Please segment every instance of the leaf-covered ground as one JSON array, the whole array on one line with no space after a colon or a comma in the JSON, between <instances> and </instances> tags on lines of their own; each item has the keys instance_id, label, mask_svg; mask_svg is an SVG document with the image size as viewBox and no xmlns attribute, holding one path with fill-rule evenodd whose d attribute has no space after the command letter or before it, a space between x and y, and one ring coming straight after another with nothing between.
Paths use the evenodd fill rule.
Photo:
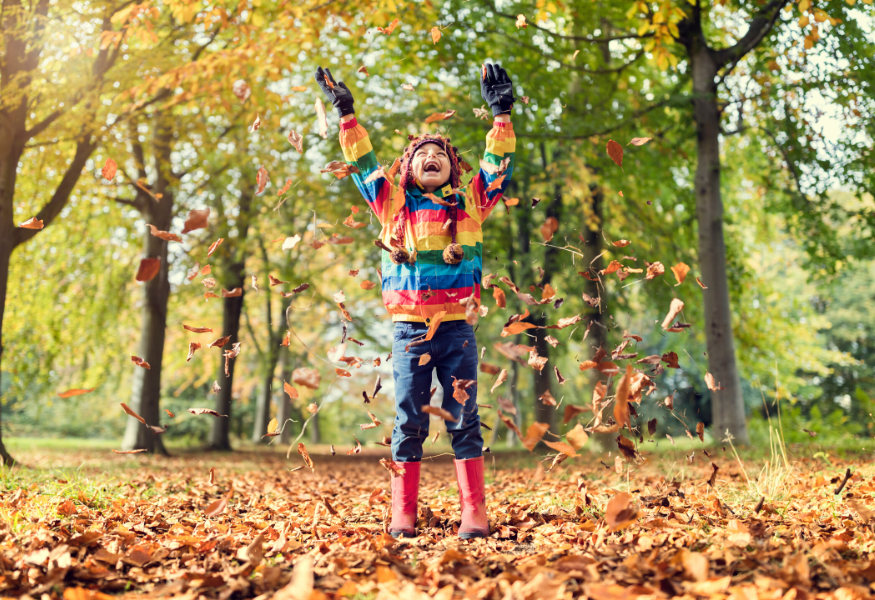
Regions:
<instances>
[{"instance_id":1,"label":"leaf-covered ground","mask_svg":"<svg viewBox=\"0 0 875 600\"><path fill-rule=\"evenodd\" d=\"M377 463L382 454L367 450L357 456L312 455L316 470L289 471L301 458L271 451L185 454L169 459L145 456L119 457L102 450L17 452L29 469L3 470L0 479L0 597L98 599L103 594L131 597L324 599L328 598L454 598L520 600L587 597L597 600L618 600L635 597L730 597L738 600L832 598L842 600L871 595L875 574L872 552L875 540L869 519L875 491L874 470L865 459L811 458L737 461L730 448L695 452L692 463L681 452L654 456L618 473L612 457L586 453L547 472L525 454L488 455L487 491L492 538L463 542L454 535L459 517L456 487L449 456L427 461L422 470L420 537L400 542L383 533L388 514L389 473ZM836 495L848 467L854 473ZM720 467L710 486L714 463Z\"/></svg>"}]
</instances>

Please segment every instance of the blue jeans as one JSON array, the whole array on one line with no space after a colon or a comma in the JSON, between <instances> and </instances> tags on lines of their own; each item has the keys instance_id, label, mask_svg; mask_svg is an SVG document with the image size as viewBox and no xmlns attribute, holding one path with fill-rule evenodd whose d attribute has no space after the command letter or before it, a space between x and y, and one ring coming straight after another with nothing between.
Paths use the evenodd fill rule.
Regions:
<instances>
[{"instance_id":1,"label":"blue jeans","mask_svg":"<svg viewBox=\"0 0 875 600\"><path fill-rule=\"evenodd\" d=\"M405 350L406 345L417 339L422 340L428 329L427 324L414 322L396 322L394 327L393 364L397 412L392 437L392 459L401 462L420 462L423 454L423 444L429 433L429 414L421 409L429 404L433 369L437 369L437 377L444 391L442 407L453 415L457 422L444 421L450 436L456 459L470 459L482 456L483 442L477 404L477 386L473 385L465 391L470 395L463 405L453 397L453 378L477 380L478 360L477 346L472 326L461 320L441 322L433 339ZM432 357L427 364L420 366L419 359L426 353Z\"/></svg>"}]
</instances>

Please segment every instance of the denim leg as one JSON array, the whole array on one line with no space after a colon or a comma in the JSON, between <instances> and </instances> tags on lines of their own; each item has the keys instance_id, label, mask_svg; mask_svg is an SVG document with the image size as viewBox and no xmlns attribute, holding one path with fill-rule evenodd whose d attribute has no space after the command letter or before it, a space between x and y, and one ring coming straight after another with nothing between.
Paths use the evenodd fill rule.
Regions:
<instances>
[{"instance_id":1,"label":"denim leg","mask_svg":"<svg viewBox=\"0 0 875 600\"><path fill-rule=\"evenodd\" d=\"M429 415L421 410L422 405L429 405L433 363L419 366L419 357L429 351L430 344L426 343L415 347L411 347L409 352L405 352L406 345L424 333L421 327L404 323L396 323L393 344L393 365L396 406L396 414L392 436L392 452L393 460L401 462L421 462L423 451L423 443L428 436L429 426Z\"/></svg>"},{"instance_id":2,"label":"denim leg","mask_svg":"<svg viewBox=\"0 0 875 600\"><path fill-rule=\"evenodd\" d=\"M447 430L451 435L454 454L457 459L470 459L482 456L483 442L477 404L477 388L476 384L466 390L469 396L464 405L454 398L453 378L473 380L477 379L478 358L476 342L472 327L463 321L457 321L440 325L433 341L435 347L441 349L435 365L438 379L444 390L442 407L459 420L455 423L446 422ZM466 340L468 344L464 347Z\"/></svg>"}]
</instances>

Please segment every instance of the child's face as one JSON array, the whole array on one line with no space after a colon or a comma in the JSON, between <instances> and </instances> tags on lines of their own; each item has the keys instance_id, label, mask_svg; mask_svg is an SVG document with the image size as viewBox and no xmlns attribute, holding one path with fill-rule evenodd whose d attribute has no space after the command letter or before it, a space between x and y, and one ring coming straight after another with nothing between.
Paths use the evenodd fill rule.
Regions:
<instances>
[{"instance_id":1,"label":"child's face","mask_svg":"<svg viewBox=\"0 0 875 600\"><path fill-rule=\"evenodd\" d=\"M442 147L434 143L427 143L416 150L412 160L412 168L414 176L427 192L432 192L442 187L449 181L451 170L449 157Z\"/></svg>"}]
</instances>

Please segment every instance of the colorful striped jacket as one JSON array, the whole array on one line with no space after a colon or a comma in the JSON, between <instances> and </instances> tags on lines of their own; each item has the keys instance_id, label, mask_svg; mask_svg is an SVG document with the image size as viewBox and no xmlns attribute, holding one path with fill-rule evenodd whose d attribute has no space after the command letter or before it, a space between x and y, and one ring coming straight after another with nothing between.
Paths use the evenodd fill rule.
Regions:
<instances>
[{"instance_id":1,"label":"colorful striped jacket","mask_svg":"<svg viewBox=\"0 0 875 600\"><path fill-rule=\"evenodd\" d=\"M382 299L393 321L410 321L430 323L437 313L445 311L444 321L465 319L466 306L461 302L473 294L479 303L483 250L482 223L500 200L510 180L514 167L515 137L511 123L495 122L486 139L485 161L496 166L507 156L510 160L500 186L487 193L486 188L498 177L481 169L466 188L465 198L459 203L457 215L457 242L464 248L464 258L459 264L449 265L443 261L442 252L451 241L449 228L442 228L448 219L448 208L435 203L422 195L422 190L415 186L407 189L405 199L409 213L405 238L413 242L417 251L415 263L398 265L391 262L387 251L382 253ZM379 166L366 130L354 119L341 124L340 141L346 163L357 166L359 172L351 176L383 227L380 239L389 246L394 216L402 207L393 202L394 184L383 177L368 183L364 182ZM435 190L434 195L443 197L442 190Z\"/></svg>"}]
</instances>

